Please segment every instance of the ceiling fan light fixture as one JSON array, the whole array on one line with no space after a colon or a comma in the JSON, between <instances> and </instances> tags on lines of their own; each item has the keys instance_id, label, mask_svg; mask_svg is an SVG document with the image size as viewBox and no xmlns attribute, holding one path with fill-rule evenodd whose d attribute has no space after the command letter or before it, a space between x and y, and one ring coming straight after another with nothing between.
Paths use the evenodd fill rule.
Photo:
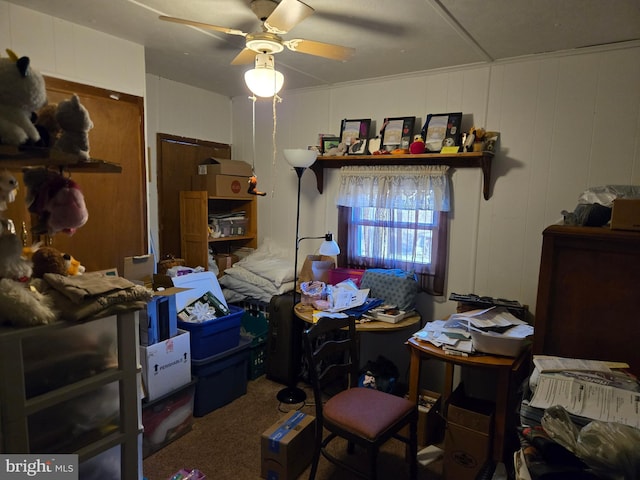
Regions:
<instances>
[{"instance_id":1,"label":"ceiling fan light fixture","mask_svg":"<svg viewBox=\"0 0 640 480\"><path fill-rule=\"evenodd\" d=\"M245 72L245 82L247 86L254 95L261 97L272 97L280 91L284 83L284 78L283 74L275 69L274 64L274 59L273 55L262 53L258 53L255 59L255 68Z\"/></svg>"}]
</instances>

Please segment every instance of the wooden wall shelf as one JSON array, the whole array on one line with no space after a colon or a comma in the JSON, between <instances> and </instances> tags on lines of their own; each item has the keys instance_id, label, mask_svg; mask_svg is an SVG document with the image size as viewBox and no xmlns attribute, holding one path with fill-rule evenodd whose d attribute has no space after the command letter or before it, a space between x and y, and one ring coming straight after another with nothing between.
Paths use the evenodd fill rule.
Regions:
<instances>
[{"instance_id":1,"label":"wooden wall shelf","mask_svg":"<svg viewBox=\"0 0 640 480\"><path fill-rule=\"evenodd\" d=\"M58 167L67 171L83 172L88 173L121 173L122 169L121 165L96 159L91 159L87 161L79 161L77 156L46 148L25 146L21 147L6 145L0 145L0 166L9 169L21 169L25 167L47 166L48 167Z\"/></svg>"},{"instance_id":2,"label":"wooden wall shelf","mask_svg":"<svg viewBox=\"0 0 640 480\"><path fill-rule=\"evenodd\" d=\"M485 201L490 198L491 165L494 154L490 152L471 152L467 153L440 154L438 153L428 154L384 155L359 155L337 156L320 156L310 168L316 174L318 192L323 193L324 177L324 168L339 168L345 166L397 165L445 165L455 168L481 168L483 175L483 194Z\"/></svg>"}]
</instances>

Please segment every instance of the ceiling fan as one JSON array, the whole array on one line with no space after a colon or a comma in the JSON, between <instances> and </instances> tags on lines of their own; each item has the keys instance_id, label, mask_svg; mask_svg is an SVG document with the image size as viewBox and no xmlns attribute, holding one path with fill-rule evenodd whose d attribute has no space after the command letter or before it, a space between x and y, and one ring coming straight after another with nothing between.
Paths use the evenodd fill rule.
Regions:
<instances>
[{"instance_id":1,"label":"ceiling fan","mask_svg":"<svg viewBox=\"0 0 640 480\"><path fill-rule=\"evenodd\" d=\"M231 65L239 65L253 63L258 53L274 54L283 51L285 47L292 51L340 61L346 60L354 53L355 49L343 46L303 39L284 40L281 36L285 34L307 17L314 13L314 9L299 0L282 0L278 2L271 0L252 0L250 6L255 15L262 21L262 32L246 33L241 30L168 16L159 16L161 20L213 30L232 35L242 36L246 38L245 48L232 60Z\"/></svg>"}]
</instances>

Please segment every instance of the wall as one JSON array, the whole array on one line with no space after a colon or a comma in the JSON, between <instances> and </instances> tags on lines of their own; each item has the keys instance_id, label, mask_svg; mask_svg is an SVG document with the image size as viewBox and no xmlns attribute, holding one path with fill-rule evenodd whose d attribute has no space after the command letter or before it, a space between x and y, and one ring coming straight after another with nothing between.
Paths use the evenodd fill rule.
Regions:
<instances>
[{"instance_id":1,"label":"wall","mask_svg":"<svg viewBox=\"0 0 640 480\"><path fill-rule=\"evenodd\" d=\"M67 80L124 93L145 97L145 85L144 48L139 45L53 17L0 0L0 53L6 57L5 48L11 48L19 56L29 56L33 65L44 74Z\"/></svg>"}]
</instances>

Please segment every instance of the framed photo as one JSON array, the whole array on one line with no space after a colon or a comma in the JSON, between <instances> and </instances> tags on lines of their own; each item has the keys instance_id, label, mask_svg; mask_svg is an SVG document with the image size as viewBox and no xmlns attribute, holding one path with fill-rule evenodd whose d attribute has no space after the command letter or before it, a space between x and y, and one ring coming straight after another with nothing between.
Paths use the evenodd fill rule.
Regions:
<instances>
[{"instance_id":1,"label":"framed photo","mask_svg":"<svg viewBox=\"0 0 640 480\"><path fill-rule=\"evenodd\" d=\"M426 121L421 133L424 140L427 152L440 152L443 147L452 147L454 146L461 147L461 133L462 112L457 112L453 113L429 114L426 119Z\"/></svg>"},{"instance_id":2,"label":"framed photo","mask_svg":"<svg viewBox=\"0 0 640 480\"><path fill-rule=\"evenodd\" d=\"M322 155L326 155L328 151L332 148L337 147L340 142L340 137L334 136L323 136L322 139L321 149L321 153Z\"/></svg>"},{"instance_id":3,"label":"framed photo","mask_svg":"<svg viewBox=\"0 0 640 480\"><path fill-rule=\"evenodd\" d=\"M395 149L408 149L413 139L413 134L415 122L415 117L398 117L394 118L385 118L381 132L381 150L391 151Z\"/></svg>"},{"instance_id":4,"label":"framed photo","mask_svg":"<svg viewBox=\"0 0 640 480\"><path fill-rule=\"evenodd\" d=\"M366 148L366 144L369 137L369 132L371 123L371 119L355 119L353 120L343 119L341 123L340 136L340 142L346 144L348 149L348 153L353 154L364 154L367 152ZM352 145L355 151L352 152ZM364 142L359 142L360 140L364 140Z\"/></svg>"}]
</instances>

